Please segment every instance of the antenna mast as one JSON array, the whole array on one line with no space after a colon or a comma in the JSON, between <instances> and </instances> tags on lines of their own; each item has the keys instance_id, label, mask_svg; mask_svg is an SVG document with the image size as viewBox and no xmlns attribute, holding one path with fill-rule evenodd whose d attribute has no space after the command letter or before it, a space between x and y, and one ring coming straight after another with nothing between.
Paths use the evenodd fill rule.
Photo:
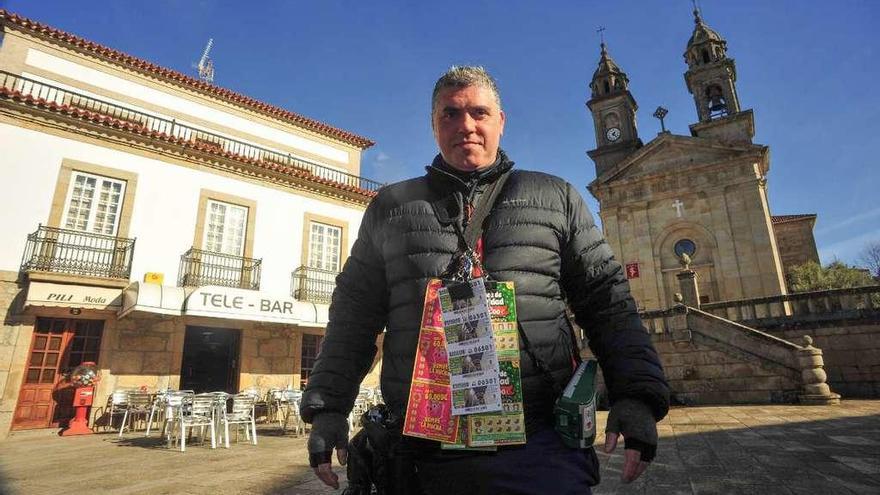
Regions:
<instances>
[{"instance_id":1,"label":"antenna mast","mask_svg":"<svg viewBox=\"0 0 880 495\"><path fill-rule=\"evenodd\" d=\"M213 83L214 75L214 68L213 61L209 58L209 53L213 45L213 39L209 39L197 66L200 80L210 83Z\"/></svg>"}]
</instances>

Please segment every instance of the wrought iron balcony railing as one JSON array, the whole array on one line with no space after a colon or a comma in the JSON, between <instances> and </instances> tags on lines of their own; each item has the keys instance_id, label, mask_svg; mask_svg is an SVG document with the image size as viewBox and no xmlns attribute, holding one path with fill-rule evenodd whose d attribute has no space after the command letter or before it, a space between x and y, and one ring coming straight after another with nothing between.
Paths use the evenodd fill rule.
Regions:
<instances>
[{"instance_id":1,"label":"wrought iron balcony railing","mask_svg":"<svg viewBox=\"0 0 880 495\"><path fill-rule=\"evenodd\" d=\"M331 302L332 295L336 285L335 279L339 272L308 267L306 266L301 266L292 273L292 296L298 300L316 303L327 304Z\"/></svg>"},{"instance_id":2,"label":"wrought iron balcony railing","mask_svg":"<svg viewBox=\"0 0 880 495\"><path fill-rule=\"evenodd\" d=\"M45 226L40 225L36 231L28 235L21 266L22 272L47 272L71 275L125 280L129 279L135 243L135 239L124 238Z\"/></svg>"},{"instance_id":3,"label":"wrought iron balcony railing","mask_svg":"<svg viewBox=\"0 0 880 495\"><path fill-rule=\"evenodd\" d=\"M254 290L259 290L260 286L261 268L262 260L207 251L195 248L191 248L181 256L178 281L178 285L182 287L189 287L211 285Z\"/></svg>"},{"instance_id":4,"label":"wrought iron balcony railing","mask_svg":"<svg viewBox=\"0 0 880 495\"><path fill-rule=\"evenodd\" d=\"M270 167L279 166L288 167L305 180L326 181L348 188L355 188L367 193L375 193L383 184L378 182L314 163L291 155L270 150L253 144L240 141L144 112L128 108L4 71L0 71L0 96L17 94L67 108L79 109L126 122L142 130L196 145L206 150L249 161L259 162Z\"/></svg>"}]
</instances>

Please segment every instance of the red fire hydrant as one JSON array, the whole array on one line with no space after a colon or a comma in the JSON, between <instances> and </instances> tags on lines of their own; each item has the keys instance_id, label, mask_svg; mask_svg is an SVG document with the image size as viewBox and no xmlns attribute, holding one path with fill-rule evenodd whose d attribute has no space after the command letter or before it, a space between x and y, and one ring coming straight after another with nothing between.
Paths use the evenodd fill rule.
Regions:
<instances>
[{"instance_id":1,"label":"red fire hydrant","mask_svg":"<svg viewBox=\"0 0 880 495\"><path fill-rule=\"evenodd\" d=\"M84 362L71 373L70 381L76 387L73 399L73 406L75 410L75 416L70 422L67 429L63 430L61 435L66 436L92 434L92 430L88 427L88 412L93 403L95 386L99 379L98 371L95 363L91 362Z\"/></svg>"}]
</instances>

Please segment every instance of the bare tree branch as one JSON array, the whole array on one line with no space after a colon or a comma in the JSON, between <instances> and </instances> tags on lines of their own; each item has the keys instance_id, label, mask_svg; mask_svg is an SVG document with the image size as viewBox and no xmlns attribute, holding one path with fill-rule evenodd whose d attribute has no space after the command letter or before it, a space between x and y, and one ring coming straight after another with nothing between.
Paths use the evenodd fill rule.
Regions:
<instances>
[{"instance_id":1,"label":"bare tree branch","mask_svg":"<svg viewBox=\"0 0 880 495\"><path fill-rule=\"evenodd\" d=\"M880 240L876 240L868 243L860 253L858 262L869 269L873 277L880 279Z\"/></svg>"}]
</instances>

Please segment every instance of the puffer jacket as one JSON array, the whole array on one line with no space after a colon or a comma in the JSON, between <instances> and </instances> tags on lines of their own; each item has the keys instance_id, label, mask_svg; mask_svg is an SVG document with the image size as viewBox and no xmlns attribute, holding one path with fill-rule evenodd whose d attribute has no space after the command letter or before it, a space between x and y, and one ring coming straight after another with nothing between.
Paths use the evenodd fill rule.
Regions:
<instances>
[{"instance_id":1,"label":"puffer jacket","mask_svg":"<svg viewBox=\"0 0 880 495\"><path fill-rule=\"evenodd\" d=\"M483 267L494 279L514 281L518 319L535 355L545 362L556 385L563 388L573 373L571 326L566 316L567 303L586 334L590 347L600 363L612 403L622 397L640 399L650 407L657 421L666 415L670 395L659 359L641 322L623 272L575 188L560 178L539 172L511 170L513 163L500 151L500 163L469 184L444 167L438 156L426 175L384 187L367 208L353 250L337 280L324 341L303 396L300 410L306 422L323 410L349 413L360 385L376 353L376 336L385 329L381 382L384 400L392 408L403 412L407 401L427 280L441 276L457 249L459 240L451 223L441 224L434 207L451 196L474 205L487 185L503 174L510 174L483 228ZM555 393L546 376L523 349L521 363L526 422L529 429L551 422Z\"/></svg>"}]
</instances>

